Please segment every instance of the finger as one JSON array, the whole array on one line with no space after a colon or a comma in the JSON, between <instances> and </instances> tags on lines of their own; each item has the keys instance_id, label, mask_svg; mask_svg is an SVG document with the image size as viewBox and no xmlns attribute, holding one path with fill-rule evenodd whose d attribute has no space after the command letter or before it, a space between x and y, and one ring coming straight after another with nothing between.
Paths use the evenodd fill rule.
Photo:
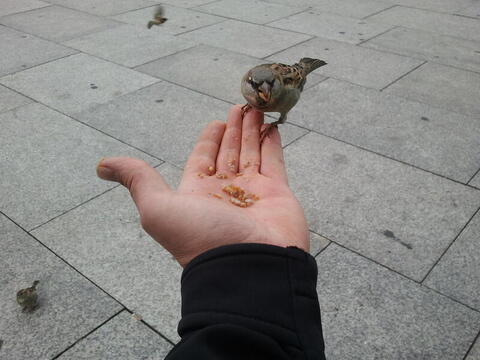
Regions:
<instances>
[{"instance_id":1,"label":"finger","mask_svg":"<svg viewBox=\"0 0 480 360\"><path fill-rule=\"evenodd\" d=\"M247 112L243 120L242 135L242 142L240 154L240 172L251 173L258 173L261 159L260 154L260 129L264 120L264 116L262 112L252 109Z\"/></svg>"},{"instance_id":2,"label":"finger","mask_svg":"<svg viewBox=\"0 0 480 360\"><path fill-rule=\"evenodd\" d=\"M200 136L192 152L187 161L185 168L185 175L190 176L192 175L197 176L199 173L204 174L214 173L215 171L216 161L221 141L225 131L225 123L218 121L214 121L209 123Z\"/></svg>"},{"instance_id":3,"label":"finger","mask_svg":"<svg viewBox=\"0 0 480 360\"><path fill-rule=\"evenodd\" d=\"M260 173L268 177L277 179L288 184L288 180L282 148L280 134L277 127L274 127L270 129L261 146L261 164Z\"/></svg>"},{"instance_id":4,"label":"finger","mask_svg":"<svg viewBox=\"0 0 480 360\"><path fill-rule=\"evenodd\" d=\"M241 143L242 128L241 105L236 105L231 108L229 113L225 132L222 141L217 159L217 163L216 165L218 173L235 174L238 172L238 166Z\"/></svg>"},{"instance_id":5,"label":"finger","mask_svg":"<svg viewBox=\"0 0 480 360\"><path fill-rule=\"evenodd\" d=\"M148 202L153 193L170 193L171 189L156 170L142 160L124 157L103 158L98 164L96 170L98 175L101 179L118 182L128 189L139 211L145 202Z\"/></svg>"}]
</instances>

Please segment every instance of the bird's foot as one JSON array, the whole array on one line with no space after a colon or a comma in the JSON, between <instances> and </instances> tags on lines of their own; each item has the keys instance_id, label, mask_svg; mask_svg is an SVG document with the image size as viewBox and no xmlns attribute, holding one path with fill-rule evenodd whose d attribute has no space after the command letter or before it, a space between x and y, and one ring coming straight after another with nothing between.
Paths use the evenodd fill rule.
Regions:
<instances>
[{"instance_id":1,"label":"bird's foot","mask_svg":"<svg viewBox=\"0 0 480 360\"><path fill-rule=\"evenodd\" d=\"M262 144L265 138L266 137L267 137L272 128L274 128L278 127L276 121L275 123L267 124L266 125L264 129L260 132L260 144Z\"/></svg>"},{"instance_id":2,"label":"bird's foot","mask_svg":"<svg viewBox=\"0 0 480 360\"><path fill-rule=\"evenodd\" d=\"M248 104L243 105L241 109L241 118L243 119L245 115L252 107L251 105L247 103Z\"/></svg>"}]
</instances>

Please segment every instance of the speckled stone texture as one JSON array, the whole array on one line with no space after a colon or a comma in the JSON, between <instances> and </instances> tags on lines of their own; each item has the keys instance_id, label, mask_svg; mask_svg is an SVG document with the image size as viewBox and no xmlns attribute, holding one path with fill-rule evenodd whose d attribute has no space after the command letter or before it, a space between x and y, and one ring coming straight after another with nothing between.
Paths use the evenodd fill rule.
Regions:
<instances>
[{"instance_id":1,"label":"speckled stone texture","mask_svg":"<svg viewBox=\"0 0 480 360\"><path fill-rule=\"evenodd\" d=\"M11 90L3 86L0 86L0 112L4 112L18 107L24 105L31 103L33 101L26 97Z\"/></svg>"}]
</instances>

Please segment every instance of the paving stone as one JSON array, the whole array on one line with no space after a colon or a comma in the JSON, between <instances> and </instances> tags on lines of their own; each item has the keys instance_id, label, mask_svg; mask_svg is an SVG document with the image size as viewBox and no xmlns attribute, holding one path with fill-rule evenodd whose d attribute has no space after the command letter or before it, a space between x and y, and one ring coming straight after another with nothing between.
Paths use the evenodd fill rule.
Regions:
<instances>
[{"instance_id":1,"label":"paving stone","mask_svg":"<svg viewBox=\"0 0 480 360\"><path fill-rule=\"evenodd\" d=\"M287 63L292 63L298 61L301 55L321 59L326 61L327 65L316 70L315 73L330 77L341 79L370 88L381 89L411 70L420 65L422 61L410 58L364 48L343 42L317 38L308 41L285 50L268 58L269 60Z\"/></svg>"},{"instance_id":2,"label":"paving stone","mask_svg":"<svg viewBox=\"0 0 480 360\"><path fill-rule=\"evenodd\" d=\"M312 232L310 232L310 253L312 256L316 256L325 248L330 244L330 241L322 236L319 235Z\"/></svg>"},{"instance_id":3,"label":"paving stone","mask_svg":"<svg viewBox=\"0 0 480 360\"><path fill-rule=\"evenodd\" d=\"M460 10L455 12L455 13L460 15L467 16L474 18L480 18L480 2L479 4L478 2L471 5ZM479 357L480 359L480 354Z\"/></svg>"},{"instance_id":4,"label":"paving stone","mask_svg":"<svg viewBox=\"0 0 480 360\"><path fill-rule=\"evenodd\" d=\"M480 129L478 125L478 117L471 117L432 107L428 105L375 91L333 79L329 79L302 94L299 104L289 114L288 121L375 152L394 158L461 182L467 183L479 168L480 138Z\"/></svg>"},{"instance_id":5,"label":"paving stone","mask_svg":"<svg viewBox=\"0 0 480 360\"><path fill-rule=\"evenodd\" d=\"M153 33L166 33L175 35L220 22L225 21L225 18L220 17L174 6L163 5L165 12L165 16L168 20L160 26L154 26L149 30ZM155 11L156 7L151 7L128 12L112 17L113 19L127 23L143 26L146 28L148 21L152 19Z\"/></svg>"},{"instance_id":6,"label":"paving stone","mask_svg":"<svg viewBox=\"0 0 480 360\"><path fill-rule=\"evenodd\" d=\"M15 13L22 12L38 8L49 6L50 4L46 2L37 0L3 0L0 9L0 17L11 14Z\"/></svg>"},{"instance_id":7,"label":"paving stone","mask_svg":"<svg viewBox=\"0 0 480 360\"><path fill-rule=\"evenodd\" d=\"M233 20L228 20L221 23L205 27L179 36L182 38L209 45L215 46L229 50L261 58L265 57L310 38L310 36L253 24L241 22Z\"/></svg>"},{"instance_id":8,"label":"paving stone","mask_svg":"<svg viewBox=\"0 0 480 360\"><path fill-rule=\"evenodd\" d=\"M396 6L368 18L369 21L384 23L432 32L438 34L456 37L464 39L480 41L480 23L475 19L441 13L425 10L399 6Z\"/></svg>"},{"instance_id":9,"label":"paving stone","mask_svg":"<svg viewBox=\"0 0 480 360\"><path fill-rule=\"evenodd\" d=\"M480 189L480 172L478 172L475 176L469 183L469 185L471 185L476 187Z\"/></svg>"},{"instance_id":10,"label":"paving stone","mask_svg":"<svg viewBox=\"0 0 480 360\"><path fill-rule=\"evenodd\" d=\"M448 0L383 0L389 2L393 5L398 5L409 6L415 8L419 8L428 10L432 10L436 12L441 12L452 13L467 6L476 0L454 0L456 1Z\"/></svg>"},{"instance_id":11,"label":"paving stone","mask_svg":"<svg viewBox=\"0 0 480 360\"><path fill-rule=\"evenodd\" d=\"M282 146L284 148L295 141L309 132L309 130L300 127L287 123L284 124L280 126L279 127L279 131L281 136ZM271 119L267 118L265 118L265 122L271 122ZM277 119L275 118L274 122Z\"/></svg>"},{"instance_id":12,"label":"paving stone","mask_svg":"<svg viewBox=\"0 0 480 360\"><path fill-rule=\"evenodd\" d=\"M158 33L149 31L146 27L141 27L137 25L124 25L115 28L74 39L65 43L65 45L119 64L129 67L134 67L165 56L173 54L184 49L194 46L191 42L177 38L171 35Z\"/></svg>"},{"instance_id":13,"label":"paving stone","mask_svg":"<svg viewBox=\"0 0 480 360\"><path fill-rule=\"evenodd\" d=\"M362 46L381 50L385 50L399 54L461 68L468 70L480 72L480 42L456 38L433 33L399 27L391 30L361 45Z\"/></svg>"},{"instance_id":14,"label":"paving stone","mask_svg":"<svg viewBox=\"0 0 480 360\"><path fill-rule=\"evenodd\" d=\"M480 205L480 191L459 184L314 133L310 133L287 147L285 155L291 188L303 205L311 230L417 280L422 279Z\"/></svg>"},{"instance_id":15,"label":"paving stone","mask_svg":"<svg viewBox=\"0 0 480 360\"><path fill-rule=\"evenodd\" d=\"M0 76L26 69L31 67L75 53L75 50L38 38L32 35L16 31L0 25L0 52L2 55L0 58Z\"/></svg>"},{"instance_id":16,"label":"paving stone","mask_svg":"<svg viewBox=\"0 0 480 360\"><path fill-rule=\"evenodd\" d=\"M77 54L11 75L0 78L0 83L67 114L72 115L90 107L107 102L122 95L157 82L159 80L146 75L85 54Z\"/></svg>"},{"instance_id":17,"label":"paving stone","mask_svg":"<svg viewBox=\"0 0 480 360\"><path fill-rule=\"evenodd\" d=\"M477 337L477 341L476 341L474 346L473 347L470 351L468 355L465 360L476 360L480 359L480 339L479 341Z\"/></svg>"},{"instance_id":18,"label":"paving stone","mask_svg":"<svg viewBox=\"0 0 480 360\"><path fill-rule=\"evenodd\" d=\"M212 2L212 0L165 0L161 2L163 3L181 7L189 8L199 6L208 3Z\"/></svg>"},{"instance_id":19,"label":"paving stone","mask_svg":"<svg viewBox=\"0 0 480 360\"><path fill-rule=\"evenodd\" d=\"M333 14L324 13L314 9L270 23L267 25L277 28L305 33L325 38L331 39L357 44L363 41L386 31L393 27L390 25L372 22L368 20L363 20L345 17Z\"/></svg>"},{"instance_id":20,"label":"paving stone","mask_svg":"<svg viewBox=\"0 0 480 360\"><path fill-rule=\"evenodd\" d=\"M192 149L201 131L210 121L226 119L230 105L224 102L166 82L163 82L123 96L106 104L88 110L78 115L78 119L90 125L153 155L182 167Z\"/></svg>"},{"instance_id":21,"label":"paving stone","mask_svg":"<svg viewBox=\"0 0 480 360\"><path fill-rule=\"evenodd\" d=\"M401 276L379 266L372 262L332 243L328 248L317 257L319 272L317 287L322 315L322 322L326 347L326 357L330 360L383 359L431 359L454 360L461 359L468 349L480 327L480 314Z\"/></svg>"},{"instance_id":22,"label":"paving stone","mask_svg":"<svg viewBox=\"0 0 480 360\"><path fill-rule=\"evenodd\" d=\"M172 341L179 341L176 330L180 316L181 301L180 292L180 280L182 269L172 256L142 230L137 210L127 190L121 186L42 226L33 232L36 237L90 279L133 312L141 316L147 323L155 328ZM168 165L162 165L159 169L162 175L166 169L166 180L173 185L178 181L181 171Z\"/></svg>"},{"instance_id":23,"label":"paving stone","mask_svg":"<svg viewBox=\"0 0 480 360\"><path fill-rule=\"evenodd\" d=\"M480 311L480 299L478 295L480 291L480 249L478 245L480 237L480 214L477 214L467 226L439 262L434 268L425 281L426 285L436 290L476 309Z\"/></svg>"},{"instance_id":24,"label":"paving stone","mask_svg":"<svg viewBox=\"0 0 480 360\"><path fill-rule=\"evenodd\" d=\"M50 359L101 324L121 309L120 305L18 227L4 216L0 214L0 234L2 241L2 250L0 254L0 267L2 275L0 281L0 301L2 305L2 315L0 319L0 338L3 342L1 350L2 359ZM16 302L15 295L18 290L32 285L34 280L40 280L38 287L38 307L32 312L23 312Z\"/></svg>"},{"instance_id":25,"label":"paving stone","mask_svg":"<svg viewBox=\"0 0 480 360\"><path fill-rule=\"evenodd\" d=\"M147 326L140 321L134 319L128 311L123 311L96 330L60 356L58 360L79 360L83 359L87 360L96 359L112 360L121 359L145 359L153 355L157 356L156 359L163 359L168 353L172 346Z\"/></svg>"},{"instance_id":26,"label":"paving stone","mask_svg":"<svg viewBox=\"0 0 480 360\"><path fill-rule=\"evenodd\" d=\"M76 0L48 0L50 3L60 5L69 8L78 10L96 15L105 16L117 14L157 4L157 2L153 0L84 0L80 1Z\"/></svg>"},{"instance_id":27,"label":"paving stone","mask_svg":"<svg viewBox=\"0 0 480 360\"><path fill-rule=\"evenodd\" d=\"M114 186L112 183L103 182L95 176L95 166L102 156L118 156L122 155L139 157L153 164L161 163L144 154L44 106L36 102L4 113L0 114L2 150L0 160L0 171L3 175L0 179L0 209L17 223L28 230L33 228Z\"/></svg>"},{"instance_id":28,"label":"paving stone","mask_svg":"<svg viewBox=\"0 0 480 360\"><path fill-rule=\"evenodd\" d=\"M387 93L405 97L410 99L427 103L444 109L478 117L480 113L480 103L477 96L480 92L480 74L453 68L448 66L432 63L427 63L396 82L384 90Z\"/></svg>"},{"instance_id":29,"label":"paving stone","mask_svg":"<svg viewBox=\"0 0 480 360\"><path fill-rule=\"evenodd\" d=\"M3 112L28 104L32 102L32 100L27 98L26 97L0 85L0 112Z\"/></svg>"},{"instance_id":30,"label":"paving stone","mask_svg":"<svg viewBox=\"0 0 480 360\"><path fill-rule=\"evenodd\" d=\"M111 27L118 26L118 22L108 19L57 6L50 6L34 10L24 13L14 14L0 18L0 23L24 32L49 40L60 42L68 40L78 36L106 29Z\"/></svg>"},{"instance_id":31,"label":"paving stone","mask_svg":"<svg viewBox=\"0 0 480 360\"><path fill-rule=\"evenodd\" d=\"M307 7L289 6L285 6L258 0L245 0L241 1L231 0L220 0L222 1L213 2L196 8L194 9L218 15L259 24L264 24L304 10Z\"/></svg>"}]
</instances>

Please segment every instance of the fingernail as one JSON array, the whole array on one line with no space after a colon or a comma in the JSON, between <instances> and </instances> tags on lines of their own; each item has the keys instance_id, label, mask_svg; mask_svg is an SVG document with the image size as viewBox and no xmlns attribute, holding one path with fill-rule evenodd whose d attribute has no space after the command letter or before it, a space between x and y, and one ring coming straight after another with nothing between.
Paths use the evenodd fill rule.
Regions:
<instances>
[{"instance_id":1,"label":"fingernail","mask_svg":"<svg viewBox=\"0 0 480 360\"><path fill-rule=\"evenodd\" d=\"M107 158L102 158L97 165L96 169L97 175L99 178L110 181L116 181L115 172L111 169L102 165L102 162Z\"/></svg>"}]
</instances>

